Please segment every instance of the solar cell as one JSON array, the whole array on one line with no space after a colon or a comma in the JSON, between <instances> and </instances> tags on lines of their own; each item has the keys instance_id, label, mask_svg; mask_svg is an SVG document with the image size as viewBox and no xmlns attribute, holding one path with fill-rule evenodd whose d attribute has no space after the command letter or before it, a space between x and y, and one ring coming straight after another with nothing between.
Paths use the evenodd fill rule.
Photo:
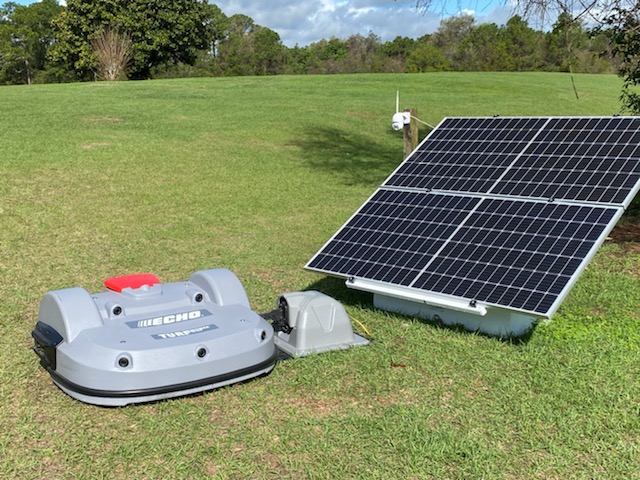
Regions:
<instances>
[{"instance_id":1,"label":"solar cell","mask_svg":"<svg viewBox=\"0 0 640 480\"><path fill-rule=\"evenodd\" d=\"M535 313L547 316L559 297L572 280L574 273L580 269L618 211L614 208L589 206L554 204L504 199L485 199L456 232L426 269L410 286L417 288Z\"/></svg>"},{"instance_id":2,"label":"solar cell","mask_svg":"<svg viewBox=\"0 0 640 480\"><path fill-rule=\"evenodd\" d=\"M495 117L478 119L446 118L430 136L428 141L421 144L413 155L405 161L383 185L409 188L446 190L462 192L488 192L545 123L546 119L539 118L529 119Z\"/></svg>"},{"instance_id":3,"label":"solar cell","mask_svg":"<svg viewBox=\"0 0 640 480\"><path fill-rule=\"evenodd\" d=\"M309 268L329 273L366 278L406 286L411 283L433 256L481 199L449 195L434 195L422 192L410 192L381 189L352 217L336 235L308 264Z\"/></svg>"},{"instance_id":4,"label":"solar cell","mask_svg":"<svg viewBox=\"0 0 640 480\"><path fill-rule=\"evenodd\" d=\"M497 118L449 118L442 121L408 159L397 168L378 190L307 264L308 269L400 287L392 292L409 292L412 299L421 292L547 317L551 316L640 187L640 117L577 117Z\"/></svg>"},{"instance_id":5,"label":"solar cell","mask_svg":"<svg viewBox=\"0 0 640 480\"><path fill-rule=\"evenodd\" d=\"M489 193L515 196L575 200L586 203L610 203L628 206L635 194L634 189L640 179L640 118L615 117L594 119L574 118L551 118L497 184Z\"/></svg>"}]
</instances>

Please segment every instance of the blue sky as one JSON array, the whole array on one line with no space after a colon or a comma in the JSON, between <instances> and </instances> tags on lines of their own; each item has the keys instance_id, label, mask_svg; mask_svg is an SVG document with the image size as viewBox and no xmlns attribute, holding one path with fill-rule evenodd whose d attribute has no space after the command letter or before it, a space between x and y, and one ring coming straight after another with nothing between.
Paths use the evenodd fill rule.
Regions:
<instances>
[{"instance_id":1,"label":"blue sky","mask_svg":"<svg viewBox=\"0 0 640 480\"><path fill-rule=\"evenodd\" d=\"M242 13L254 19L257 24L270 28L279 34L284 44L291 47L296 44L304 46L323 38L327 39L333 36L343 38L353 34L367 35L372 31L384 41L389 41L398 36L416 38L435 31L443 18L463 12L474 15L479 23L492 22L504 24L510 15L510 8L505 6L505 2L498 0L433 0L432 11L422 12L415 9L415 0L268 0L209 0L217 5L229 16L238 13ZM30 4L34 0L18 0L17 3Z\"/></svg>"}]
</instances>

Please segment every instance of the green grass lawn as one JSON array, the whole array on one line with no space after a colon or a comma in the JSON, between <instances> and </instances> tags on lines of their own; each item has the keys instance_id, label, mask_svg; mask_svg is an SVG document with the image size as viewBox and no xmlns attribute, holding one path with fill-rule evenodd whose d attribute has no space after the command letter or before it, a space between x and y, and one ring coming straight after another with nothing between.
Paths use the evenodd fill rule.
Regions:
<instances>
[{"instance_id":1,"label":"green grass lawn","mask_svg":"<svg viewBox=\"0 0 640 480\"><path fill-rule=\"evenodd\" d=\"M417 108L422 119L434 125L447 115L607 115L619 113L620 80L613 76L575 76L580 99L575 98L568 74L441 73L417 75L294 76L1 87L0 96L0 478L84 478L463 479L605 479L640 478L640 248L634 242L606 243L551 322L539 325L524 341L508 342L375 310L369 295L346 289L342 281L302 270L303 266L402 160L402 135L389 127L399 89L402 107ZM281 292L316 288L337 298L372 334L371 346L283 362L267 377L201 395L124 408L105 409L77 402L56 389L30 349L39 301L48 290L77 286L96 293L106 277L150 271L166 282L185 280L195 270L228 267L242 280L255 311L271 310Z\"/></svg>"}]
</instances>

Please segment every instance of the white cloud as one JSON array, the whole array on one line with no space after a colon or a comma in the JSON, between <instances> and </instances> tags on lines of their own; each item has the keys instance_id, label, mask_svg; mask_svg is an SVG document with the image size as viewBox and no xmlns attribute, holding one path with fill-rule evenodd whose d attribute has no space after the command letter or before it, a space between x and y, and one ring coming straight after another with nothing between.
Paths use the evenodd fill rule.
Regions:
<instances>
[{"instance_id":1,"label":"white cloud","mask_svg":"<svg viewBox=\"0 0 640 480\"><path fill-rule=\"evenodd\" d=\"M397 36L416 38L435 32L443 18L455 14L466 13L474 15L478 23L492 22L502 24L508 20L515 0L441 0L432 0L432 11L417 10L415 0L268 0L208 0L221 8L226 15L243 14L248 15L258 24L269 28L277 32L285 45L292 47L297 44L301 46L332 37L345 38L354 34L368 35L371 31L385 41L393 40ZM21 4L32 4L34 0L16 0ZM59 0L60 5L66 5L66 0Z\"/></svg>"},{"instance_id":2,"label":"white cloud","mask_svg":"<svg viewBox=\"0 0 640 480\"><path fill-rule=\"evenodd\" d=\"M301 46L332 37L345 38L354 34L368 35L371 31L385 41L393 40L397 36L417 38L436 30L445 12L423 12L415 9L415 0L311 0L303 2L292 0L271 0L267 3L263 0L217 0L213 2L220 7L227 16L240 13L250 16L257 24L270 28L279 34L284 44L291 47L297 44ZM466 0L469 4L456 0L457 13L464 9L480 13L475 16L479 22L505 23L509 16L506 7L488 10L476 8L481 0Z\"/></svg>"}]
</instances>

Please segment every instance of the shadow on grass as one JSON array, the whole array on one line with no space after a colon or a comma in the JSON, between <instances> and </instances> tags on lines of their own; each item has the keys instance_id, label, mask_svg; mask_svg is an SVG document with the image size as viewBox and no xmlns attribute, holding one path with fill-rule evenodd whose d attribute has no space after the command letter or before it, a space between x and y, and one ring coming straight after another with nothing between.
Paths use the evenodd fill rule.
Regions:
<instances>
[{"instance_id":1,"label":"shadow on grass","mask_svg":"<svg viewBox=\"0 0 640 480\"><path fill-rule=\"evenodd\" d=\"M380 185L387 177L402 161L403 145L401 136L396 142L397 146L390 146L389 142L383 142L372 140L372 136L345 131L337 128L319 127L307 129L298 140L292 141L291 145L301 148L303 161L312 168L342 177L343 181L348 185Z\"/></svg>"},{"instance_id":2,"label":"shadow on grass","mask_svg":"<svg viewBox=\"0 0 640 480\"><path fill-rule=\"evenodd\" d=\"M372 294L358 290L353 289L346 287L344 279L326 276L302 289L304 290L316 290L332 297L347 306L356 306L366 308L373 308Z\"/></svg>"},{"instance_id":3,"label":"shadow on grass","mask_svg":"<svg viewBox=\"0 0 640 480\"><path fill-rule=\"evenodd\" d=\"M347 306L351 306L373 310L377 310L373 305L372 294L346 287L344 279L329 277L325 277L307 286L304 290L317 290L330 296ZM471 331L466 329L461 325L448 325L437 319L429 319L393 312L393 315L419 322L434 328L456 332L463 334L482 337L518 346L527 344L531 338L536 328L535 324L528 332L520 336L500 337L477 331Z\"/></svg>"}]
</instances>

